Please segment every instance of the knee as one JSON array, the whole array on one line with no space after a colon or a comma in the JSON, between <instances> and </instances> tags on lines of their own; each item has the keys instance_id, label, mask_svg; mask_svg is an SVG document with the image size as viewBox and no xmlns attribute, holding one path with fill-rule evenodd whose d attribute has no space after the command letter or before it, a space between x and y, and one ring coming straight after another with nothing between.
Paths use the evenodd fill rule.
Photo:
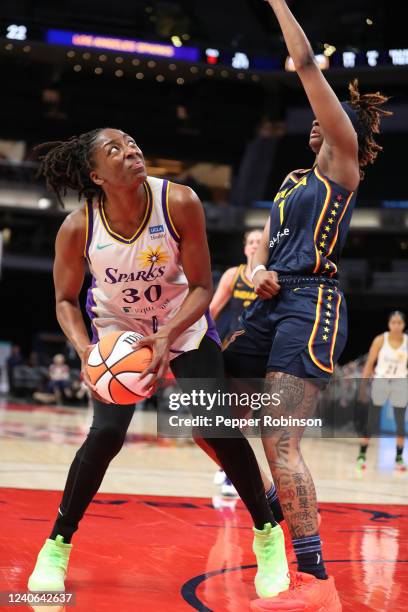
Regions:
<instances>
[{"instance_id":1,"label":"knee","mask_svg":"<svg viewBox=\"0 0 408 612\"><path fill-rule=\"evenodd\" d=\"M123 445L126 433L126 430L123 430L119 427L114 425L108 425L95 429L91 429L87 441L87 445L94 453L102 458L113 458L121 449Z\"/></svg>"}]
</instances>

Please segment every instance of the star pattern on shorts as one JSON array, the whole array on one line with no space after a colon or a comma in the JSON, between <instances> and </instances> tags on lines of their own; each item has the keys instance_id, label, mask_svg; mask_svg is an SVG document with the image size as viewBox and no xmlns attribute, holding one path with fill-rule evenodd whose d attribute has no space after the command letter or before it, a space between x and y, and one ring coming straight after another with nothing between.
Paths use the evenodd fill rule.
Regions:
<instances>
[{"instance_id":1,"label":"star pattern on shorts","mask_svg":"<svg viewBox=\"0 0 408 612\"><path fill-rule=\"evenodd\" d=\"M322 336L322 339L326 342L328 341L328 337L326 334Z\"/></svg>"},{"instance_id":2,"label":"star pattern on shorts","mask_svg":"<svg viewBox=\"0 0 408 612\"><path fill-rule=\"evenodd\" d=\"M325 228L324 228L326 232L330 232L331 228L331 227L327 225Z\"/></svg>"}]
</instances>

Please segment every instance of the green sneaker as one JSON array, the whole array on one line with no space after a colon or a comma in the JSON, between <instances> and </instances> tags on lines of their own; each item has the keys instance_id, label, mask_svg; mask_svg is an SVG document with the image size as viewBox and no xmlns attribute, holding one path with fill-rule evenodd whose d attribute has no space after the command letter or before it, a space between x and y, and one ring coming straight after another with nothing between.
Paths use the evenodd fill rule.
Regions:
<instances>
[{"instance_id":1,"label":"green sneaker","mask_svg":"<svg viewBox=\"0 0 408 612\"><path fill-rule=\"evenodd\" d=\"M28 584L29 591L40 592L61 592L65 591L64 581L67 569L70 553L72 548L72 544L65 544L63 536L58 535L55 540L47 539L38 556L34 570L29 579Z\"/></svg>"},{"instance_id":2,"label":"green sneaker","mask_svg":"<svg viewBox=\"0 0 408 612\"><path fill-rule=\"evenodd\" d=\"M357 473L361 473L365 471L366 469L366 455L364 454L360 454L357 459L356 465L356 469Z\"/></svg>"},{"instance_id":3,"label":"green sneaker","mask_svg":"<svg viewBox=\"0 0 408 612\"><path fill-rule=\"evenodd\" d=\"M273 597L288 589L290 583L289 570L286 556L283 529L277 524L274 528L270 523L266 523L262 531L254 528L254 534L253 550L257 559L258 570L255 579L255 586L257 595L261 598Z\"/></svg>"},{"instance_id":4,"label":"green sneaker","mask_svg":"<svg viewBox=\"0 0 408 612\"><path fill-rule=\"evenodd\" d=\"M397 456L396 460L395 461L395 466L396 470L402 472L406 472L407 470L407 465L405 464L402 456Z\"/></svg>"}]
</instances>

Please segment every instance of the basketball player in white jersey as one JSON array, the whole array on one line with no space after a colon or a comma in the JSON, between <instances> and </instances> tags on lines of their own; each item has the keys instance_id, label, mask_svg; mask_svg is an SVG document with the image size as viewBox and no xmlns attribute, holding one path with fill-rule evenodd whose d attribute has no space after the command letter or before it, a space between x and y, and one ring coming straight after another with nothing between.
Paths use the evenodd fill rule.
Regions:
<instances>
[{"instance_id":1,"label":"basketball player in white jersey","mask_svg":"<svg viewBox=\"0 0 408 612\"><path fill-rule=\"evenodd\" d=\"M90 383L85 371L88 355L99 338L113 331L135 331L145 336L134 348L147 345L153 349L153 361L143 374L154 374L151 383L165 376L169 365L177 380L196 379L199 387L206 383L217 385L224 377L223 361L218 337L208 311L212 293L211 268L202 206L195 193L187 187L147 176L142 152L132 137L117 129L106 128L92 131L64 142L46 143L40 147L49 150L43 158L42 170L49 188L53 189L61 203L67 188L76 190L87 202L66 218L57 235L54 274L57 318L64 332L81 358L84 377ZM135 408L104 403L96 397L94 403L94 418L87 439L77 453L70 470L54 527L40 552L28 586L32 591L62 591L72 545L71 539L100 485L111 460L120 451ZM220 428L215 431L205 427L198 430L198 434L217 457L251 514L255 525L254 549L258 562L258 572L255 580L258 596L271 597L289 586L282 530L274 519L267 502L257 462L249 443L243 436L227 438L228 430ZM84 279L86 259L92 274L92 283L88 293L87 312L91 319L93 336L91 342L79 305L79 295ZM200 414L199 409L191 407L193 414Z\"/></svg>"},{"instance_id":2,"label":"basketball player in white jersey","mask_svg":"<svg viewBox=\"0 0 408 612\"><path fill-rule=\"evenodd\" d=\"M368 418L364 428L364 435L357 460L357 470L362 471L366 469L366 454L370 439L370 435L379 435L381 409L388 400L393 407L397 428L397 440L395 466L398 471L407 471L403 458L403 453L405 438L405 417L408 400L408 336L404 332L406 324L405 315L399 311L393 311L389 317L388 324L389 331L377 336L372 343L362 374L362 378L359 396L359 406L362 411L369 400L367 382L372 377L371 396L372 405L367 412Z\"/></svg>"}]
</instances>

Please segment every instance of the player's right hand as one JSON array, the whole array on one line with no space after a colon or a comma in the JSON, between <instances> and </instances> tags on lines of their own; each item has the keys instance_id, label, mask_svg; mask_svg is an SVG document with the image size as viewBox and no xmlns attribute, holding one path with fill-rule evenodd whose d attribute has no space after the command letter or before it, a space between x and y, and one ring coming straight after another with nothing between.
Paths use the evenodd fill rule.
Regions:
<instances>
[{"instance_id":1,"label":"player's right hand","mask_svg":"<svg viewBox=\"0 0 408 612\"><path fill-rule=\"evenodd\" d=\"M81 355L81 377L83 381L87 386L90 390L93 397L99 401L106 404L111 404L107 400L98 395L96 388L89 377L86 367L88 360L89 356L95 345L90 343L85 349Z\"/></svg>"},{"instance_id":2,"label":"player's right hand","mask_svg":"<svg viewBox=\"0 0 408 612\"><path fill-rule=\"evenodd\" d=\"M277 272L273 271L259 270L255 275L253 280L254 288L255 293L262 299L266 300L271 298L278 294L281 288L279 284Z\"/></svg>"}]
</instances>

